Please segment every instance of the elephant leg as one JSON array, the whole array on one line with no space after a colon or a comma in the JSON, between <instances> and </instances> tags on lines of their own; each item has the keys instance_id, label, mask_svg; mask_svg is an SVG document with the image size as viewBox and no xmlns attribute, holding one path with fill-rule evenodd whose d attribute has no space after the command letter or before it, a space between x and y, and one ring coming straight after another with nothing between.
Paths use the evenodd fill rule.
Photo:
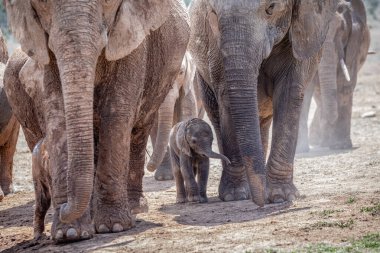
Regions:
<instances>
[{"instance_id":1,"label":"elephant leg","mask_svg":"<svg viewBox=\"0 0 380 253\"><path fill-rule=\"evenodd\" d=\"M131 139L131 122L125 119L128 117L122 117L115 115L104 116L107 114L119 114L118 109L114 109L113 113L109 112L102 115L101 123L99 131L99 150L94 189L93 203L95 228L98 233L120 232L131 228L134 224L134 220L132 216L127 196L127 184L125 183L127 175L127 168L129 164L130 147ZM108 108L115 108L115 103Z\"/></svg>"},{"instance_id":2,"label":"elephant leg","mask_svg":"<svg viewBox=\"0 0 380 253\"><path fill-rule=\"evenodd\" d=\"M238 145L232 145L229 142L228 133L225 132L225 139L222 135L222 126L227 132L229 121L221 122L219 112L219 104L215 94L209 87L207 83L203 79L199 73L195 73L197 78L204 108L214 128L218 144L219 152L230 158L235 152L230 148ZM224 201L243 200L249 198L250 192L244 168L241 166L235 168L228 166L223 160L222 165L223 166L222 177L219 186L219 198Z\"/></svg>"},{"instance_id":3,"label":"elephant leg","mask_svg":"<svg viewBox=\"0 0 380 253\"><path fill-rule=\"evenodd\" d=\"M146 148L149 134L150 126L145 126L144 128L134 129L132 131L131 143L130 158L127 180L128 193L128 197L129 205L133 214L148 212L148 204L146 199L143 194L142 184L144 173L144 168Z\"/></svg>"},{"instance_id":4,"label":"elephant leg","mask_svg":"<svg viewBox=\"0 0 380 253\"><path fill-rule=\"evenodd\" d=\"M268 116L268 117L261 119L260 120L260 127L261 137L264 153L264 158L268 157L267 156L269 141L269 132L272 121L272 116Z\"/></svg>"},{"instance_id":5,"label":"elephant leg","mask_svg":"<svg viewBox=\"0 0 380 253\"><path fill-rule=\"evenodd\" d=\"M321 99L320 88L318 84L315 89L314 96L313 96L317 106L309 129L309 144L313 146L319 146L323 145L324 140L323 142L322 138L324 134L323 135L320 122L321 116Z\"/></svg>"},{"instance_id":6,"label":"elephant leg","mask_svg":"<svg viewBox=\"0 0 380 253\"><path fill-rule=\"evenodd\" d=\"M34 186L35 198L35 205L33 227L34 225L34 238L37 240L41 238L43 234L45 226L44 222L46 214L51 204L51 195L50 191L51 187L51 179L48 170L50 169L46 167L48 163L43 161L44 157L41 142L34 148L32 156L32 173Z\"/></svg>"},{"instance_id":7,"label":"elephant leg","mask_svg":"<svg viewBox=\"0 0 380 253\"><path fill-rule=\"evenodd\" d=\"M353 147L351 137L350 138L351 132L351 122L353 99L353 92L352 83L345 86L337 84L340 86L344 86L338 91L338 112L339 118L333 126L331 140L329 144L329 149L350 149ZM353 77L355 82L356 78L357 77Z\"/></svg>"},{"instance_id":8,"label":"elephant leg","mask_svg":"<svg viewBox=\"0 0 380 253\"><path fill-rule=\"evenodd\" d=\"M49 153L49 164L51 171L51 199L54 210L53 220L51 230L52 238L57 242L64 242L82 240L91 238L95 232L90 215L89 208L82 217L69 224L61 222L60 217L60 211L62 204L67 203L67 165L68 161L67 150L66 125L63 99L58 70L55 65L47 65L45 68L43 98L44 117L46 122L46 135L45 139L46 147Z\"/></svg>"},{"instance_id":9,"label":"elephant leg","mask_svg":"<svg viewBox=\"0 0 380 253\"><path fill-rule=\"evenodd\" d=\"M12 117L7 128L9 128L9 136L7 141L0 148L0 189L2 189L3 194L6 195L13 191L12 187L13 157L16 149L17 139L18 141L19 130L20 126L15 117ZM0 197L1 199L1 192Z\"/></svg>"},{"instance_id":10,"label":"elephant leg","mask_svg":"<svg viewBox=\"0 0 380 253\"><path fill-rule=\"evenodd\" d=\"M198 167L197 180L198 185L200 194L200 203L204 203L208 202L207 191L207 184L208 180L210 163L209 158L201 158L203 159L199 159Z\"/></svg>"},{"instance_id":11,"label":"elephant leg","mask_svg":"<svg viewBox=\"0 0 380 253\"><path fill-rule=\"evenodd\" d=\"M193 166L192 159L195 159L184 154L180 154L180 170L185 183L186 192L187 194L187 198L189 202L198 202L200 198L198 185L195 179L194 171Z\"/></svg>"},{"instance_id":12,"label":"elephant leg","mask_svg":"<svg viewBox=\"0 0 380 253\"><path fill-rule=\"evenodd\" d=\"M309 84L306 89L301 112L299 128L297 146L296 153L305 153L310 151L309 143L308 130L308 120L310 107L315 87L316 87L317 83L319 83L319 78L317 73Z\"/></svg>"},{"instance_id":13,"label":"elephant leg","mask_svg":"<svg viewBox=\"0 0 380 253\"><path fill-rule=\"evenodd\" d=\"M161 164L160 164L155 172L154 176L157 181L160 181L173 180L173 177L171 165L169 152L169 148L167 146L166 149L165 155Z\"/></svg>"},{"instance_id":14,"label":"elephant leg","mask_svg":"<svg viewBox=\"0 0 380 253\"><path fill-rule=\"evenodd\" d=\"M176 153L172 150L170 148L170 155L171 159L172 169L176 184L176 203L185 203L186 201L186 192L184 183L184 179L181 173L180 166L180 162L179 158Z\"/></svg>"},{"instance_id":15,"label":"elephant leg","mask_svg":"<svg viewBox=\"0 0 380 253\"><path fill-rule=\"evenodd\" d=\"M271 203L277 203L285 201L291 201L300 195L293 182L293 167L298 135L299 119L302 107L304 87L302 82L296 80L302 80L296 72L295 67L292 73L280 83L275 86L273 101L273 131L271 152L267 164L267 200Z\"/></svg>"}]
</instances>

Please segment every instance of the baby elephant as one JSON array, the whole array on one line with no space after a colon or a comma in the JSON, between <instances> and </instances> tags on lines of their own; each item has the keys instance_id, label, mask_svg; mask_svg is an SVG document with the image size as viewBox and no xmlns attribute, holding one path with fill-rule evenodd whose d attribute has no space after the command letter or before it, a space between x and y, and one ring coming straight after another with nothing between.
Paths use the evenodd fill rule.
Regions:
<instances>
[{"instance_id":1,"label":"baby elephant","mask_svg":"<svg viewBox=\"0 0 380 253\"><path fill-rule=\"evenodd\" d=\"M173 174L175 178L177 191L177 203L183 203L187 200L191 202L199 202L203 203L208 201L206 192L209 170L209 158L221 159L230 165L230 160L223 155L213 152L212 149L213 135L211 127L204 121L198 118L194 118L187 121L181 122L175 125L171 131L169 143L170 145L170 152ZM194 179L196 175L197 180Z\"/></svg>"}]
</instances>

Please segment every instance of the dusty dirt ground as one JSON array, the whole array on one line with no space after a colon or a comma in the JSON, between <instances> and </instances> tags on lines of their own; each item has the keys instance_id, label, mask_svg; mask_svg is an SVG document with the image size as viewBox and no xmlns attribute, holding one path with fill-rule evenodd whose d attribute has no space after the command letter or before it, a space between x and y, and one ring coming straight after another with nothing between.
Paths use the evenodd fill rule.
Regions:
<instances>
[{"instance_id":1,"label":"dusty dirt ground","mask_svg":"<svg viewBox=\"0 0 380 253\"><path fill-rule=\"evenodd\" d=\"M14 181L16 193L7 197L0 204L0 251L9 252L181 252L248 252L281 250L286 251L297 250L304 251L306 246L322 243L333 245L346 245L351 241L373 232L380 232L380 211L370 213L370 207L379 206L380 201L380 24L372 22L372 50L376 51L377 55L370 55L364 68L361 72L355 95L355 105L353 111L352 137L355 149L344 151L314 150L310 153L298 155L295 164L295 183L302 195L296 202L279 205L268 205L260 209L250 201L230 202L221 202L217 197L217 189L222 167L217 160L212 162L208 193L210 200L208 204L175 204L175 191L174 182L156 182L148 171L144 179L144 189L151 209L148 213L139 215L135 228L123 233L103 235L97 235L91 240L64 245L54 245L48 240L33 242L32 225L34 198L31 177L31 157L22 135L19 141L15 158ZM363 119L360 115L370 111L376 112L377 116ZM51 223L51 213L48 214L46 227L48 237Z\"/></svg>"}]
</instances>

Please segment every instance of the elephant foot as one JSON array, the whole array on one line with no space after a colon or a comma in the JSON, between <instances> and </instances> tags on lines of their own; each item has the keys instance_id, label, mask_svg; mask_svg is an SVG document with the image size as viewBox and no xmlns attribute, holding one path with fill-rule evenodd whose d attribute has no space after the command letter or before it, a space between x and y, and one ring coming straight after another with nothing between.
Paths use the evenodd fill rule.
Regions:
<instances>
[{"instance_id":1,"label":"elephant foot","mask_svg":"<svg viewBox=\"0 0 380 253\"><path fill-rule=\"evenodd\" d=\"M176 203L179 204L185 203L187 199L186 198L185 196L177 196L176 199Z\"/></svg>"},{"instance_id":2,"label":"elephant foot","mask_svg":"<svg viewBox=\"0 0 380 253\"><path fill-rule=\"evenodd\" d=\"M53 218L53 222L51 230L52 239L57 243L64 243L76 241L85 240L92 238L95 233L94 225L91 221L90 212L88 211L79 219L74 222L69 224L61 222L59 218L59 207L55 211ZM42 234L36 234L34 238L42 236Z\"/></svg>"},{"instance_id":3,"label":"elephant foot","mask_svg":"<svg viewBox=\"0 0 380 253\"><path fill-rule=\"evenodd\" d=\"M208 200L207 196L200 196L199 201L199 203L207 203L208 201Z\"/></svg>"},{"instance_id":4,"label":"elephant foot","mask_svg":"<svg viewBox=\"0 0 380 253\"><path fill-rule=\"evenodd\" d=\"M248 183L245 178L238 178L230 176L228 179L228 177L223 175L219 186L219 198L223 201L233 201L244 200L249 199L250 195L250 191Z\"/></svg>"},{"instance_id":5,"label":"elephant foot","mask_svg":"<svg viewBox=\"0 0 380 253\"><path fill-rule=\"evenodd\" d=\"M119 205L105 205L99 206L95 212L94 220L96 232L99 233L116 233L124 231L129 229L133 227L135 223L135 220L131 212L129 207L116 203Z\"/></svg>"},{"instance_id":6,"label":"elephant foot","mask_svg":"<svg viewBox=\"0 0 380 253\"><path fill-rule=\"evenodd\" d=\"M147 199L143 196L135 198L129 198L129 207L130 205L132 215L136 215L140 213L147 213L149 210L148 203Z\"/></svg>"},{"instance_id":7,"label":"elephant foot","mask_svg":"<svg viewBox=\"0 0 380 253\"><path fill-rule=\"evenodd\" d=\"M200 200L200 196L197 194L189 194L187 198L187 201L190 202L199 202Z\"/></svg>"},{"instance_id":8,"label":"elephant foot","mask_svg":"<svg viewBox=\"0 0 380 253\"><path fill-rule=\"evenodd\" d=\"M267 182L267 190L266 188L267 197L266 195L267 203L280 203L288 201L293 201L300 196L300 195L297 189L293 183L285 183L277 182L275 183Z\"/></svg>"},{"instance_id":9,"label":"elephant foot","mask_svg":"<svg viewBox=\"0 0 380 253\"><path fill-rule=\"evenodd\" d=\"M162 181L173 180L173 175L171 166L170 161L166 161L166 158L160 165L157 169L154 176L157 181Z\"/></svg>"}]
</instances>

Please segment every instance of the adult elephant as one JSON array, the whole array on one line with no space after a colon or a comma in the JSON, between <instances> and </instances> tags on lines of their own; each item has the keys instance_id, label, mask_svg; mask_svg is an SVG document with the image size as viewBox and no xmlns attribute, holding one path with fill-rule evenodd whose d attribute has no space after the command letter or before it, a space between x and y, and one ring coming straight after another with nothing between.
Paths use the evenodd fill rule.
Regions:
<instances>
[{"instance_id":1,"label":"adult elephant","mask_svg":"<svg viewBox=\"0 0 380 253\"><path fill-rule=\"evenodd\" d=\"M151 132L151 136L153 147L153 152L147 165L147 169L150 171L155 171L155 179L160 181L173 179L170 158L168 150L169 137L172 127L179 122L196 117L202 118L204 114L203 106L199 94L199 90L195 78L195 67L189 53L186 53L182 63L181 70L168 94L159 109L156 118L153 128Z\"/></svg>"},{"instance_id":2,"label":"adult elephant","mask_svg":"<svg viewBox=\"0 0 380 253\"><path fill-rule=\"evenodd\" d=\"M50 0L46 1L30 0L6 0L6 8L11 28L21 44L22 48L31 58L19 53L9 60L5 75L7 93L12 106L24 129L30 132L35 146L34 137L45 137L52 174L52 201L54 209L51 237L57 241L70 241L90 238L94 232L94 222L96 232L103 233L124 231L134 225L132 213L139 211L142 194L142 179L144 172L145 150L154 115L163 101L179 71L189 38L189 28L185 8L181 0L147 0L143 1L121 0L110 1L96 0ZM37 74L39 70L43 75L43 81ZM91 217L89 208L90 200L92 204Z\"/></svg>"},{"instance_id":3,"label":"adult elephant","mask_svg":"<svg viewBox=\"0 0 380 253\"><path fill-rule=\"evenodd\" d=\"M3 88L3 76L8 57L7 45L6 44L1 31L0 32L0 113L0 180L0 202L5 196L13 191L12 183L13 167L13 159L16 148L18 137L20 125L16 118L13 114L10 106L4 89Z\"/></svg>"},{"instance_id":4,"label":"adult elephant","mask_svg":"<svg viewBox=\"0 0 380 253\"><path fill-rule=\"evenodd\" d=\"M242 0L231 1L227 0L194 0L190 8L191 25L190 50L195 62L202 92L202 97L206 111L216 131L220 152L230 158L232 165L223 164L223 170L219 188L219 197L226 201L246 199L251 195L254 202L260 206L264 205L266 191L268 202L280 202L295 199L299 194L293 183L293 164L297 140L298 124L305 86L314 74L319 61L321 48L326 36L329 22L336 8L336 0L315 1L311 0L288 0L264 1L254 0L250 1ZM268 133L273 116L273 135L270 155L265 170L265 155L268 144Z\"/></svg>"},{"instance_id":5,"label":"adult elephant","mask_svg":"<svg viewBox=\"0 0 380 253\"><path fill-rule=\"evenodd\" d=\"M309 147L308 128L307 123L310 105L313 94L318 106L314 116L312 126L310 130L310 140L313 145L319 145L336 149L347 149L352 148L352 142L350 136L353 94L357 81L358 73L366 59L370 43L370 33L367 25L366 10L362 0L353 0L349 2L342 0L331 22L326 40L323 46L322 58L316 75L307 89L301 116L300 124L299 139L297 149L298 152L305 152L309 151Z\"/></svg>"}]
</instances>

